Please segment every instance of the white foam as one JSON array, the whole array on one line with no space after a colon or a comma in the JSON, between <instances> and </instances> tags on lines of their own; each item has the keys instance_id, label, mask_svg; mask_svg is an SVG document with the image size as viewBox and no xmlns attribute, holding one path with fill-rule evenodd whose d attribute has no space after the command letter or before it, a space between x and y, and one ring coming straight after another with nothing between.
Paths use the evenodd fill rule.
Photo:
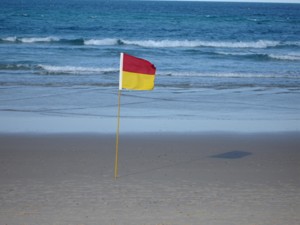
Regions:
<instances>
[{"instance_id":1,"label":"white foam","mask_svg":"<svg viewBox=\"0 0 300 225\"><path fill-rule=\"evenodd\" d=\"M67 66L60 66L42 65L37 65L44 70L49 73L56 73L73 74L77 74L98 73L116 72L119 71L115 68L105 68L89 67L85 67Z\"/></svg>"},{"instance_id":2,"label":"white foam","mask_svg":"<svg viewBox=\"0 0 300 225\"><path fill-rule=\"evenodd\" d=\"M165 76L169 76L188 77L205 77L234 78L299 78L300 80L300 77L294 75L280 74L269 74L251 73L240 73L220 72L206 72L208 73L202 72L195 72L191 71L187 72L188 71L182 72L167 71L163 71L158 73L158 75Z\"/></svg>"},{"instance_id":3,"label":"white foam","mask_svg":"<svg viewBox=\"0 0 300 225\"><path fill-rule=\"evenodd\" d=\"M84 40L84 45L109 46L124 44L127 45L135 45L143 47L152 48L191 48L200 47L223 48L265 48L272 47L289 45L293 45L300 46L300 41L295 41L283 42L267 40L247 41L235 41L237 42L229 41L214 41L192 40L168 40L170 39L162 40L131 40L112 38L104 38L102 39L92 39ZM11 42L31 43L42 42L53 42L62 40L56 37L48 36L50 37L11 37L1 38L1 40Z\"/></svg>"},{"instance_id":4,"label":"white foam","mask_svg":"<svg viewBox=\"0 0 300 225\"><path fill-rule=\"evenodd\" d=\"M249 53L237 52L226 52L218 51L214 53L222 55L235 56L245 56L256 55L254 54Z\"/></svg>"},{"instance_id":5,"label":"white foam","mask_svg":"<svg viewBox=\"0 0 300 225\"><path fill-rule=\"evenodd\" d=\"M95 39L85 40L84 43L86 45L95 45L102 46L113 45L117 45L118 43L118 39L111 38L108 38L104 39Z\"/></svg>"},{"instance_id":6,"label":"white foam","mask_svg":"<svg viewBox=\"0 0 300 225\"><path fill-rule=\"evenodd\" d=\"M16 42L17 38L18 37L5 37L7 38L2 38L3 41L12 42Z\"/></svg>"},{"instance_id":7,"label":"white foam","mask_svg":"<svg viewBox=\"0 0 300 225\"><path fill-rule=\"evenodd\" d=\"M195 47L202 47L235 48L261 48L274 47L281 44L279 43L281 42L275 41L261 40L253 42L238 42L222 41L218 42L214 41L201 41L197 40L193 41L187 40L163 40L157 41L153 40L135 41L121 40L125 44L132 45L136 45L144 47L164 48L183 47L188 47L186 48Z\"/></svg>"},{"instance_id":8,"label":"white foam","mask_svg":"<svg viewBox=\"0 0 300 225\"><path fill-rule=\"evenodd\" d=\"M261 40L250 42L241 42L219 41L212 41L190 40L125 40L121 40L114 38L108 38L104 39L95 39L85 40L84 43L86 45L97 45L101 46L114 45L118 45L122 43L126 45L135 45L143 47L154 48L171 48L182 47L187 48L200 47L235 48L263 48L274 47L280 45L280 42L276 41L265 40Z\"/></svg>"},{"instance_id":9,"label":"white foam","mask_svg":"<svg viewBox=\"0 0 300 225\"><path fill-rule=\"evenodd\" d=\"M200 41L195 41L181 40L183 41L175 40L165 40L157 41L153 40L135 41L123 40L124 44L131 45L136 45L144 47L164 48L181 47L196 47L200 45L199 42Z\"/></svg>"},{"instance_id":10,"label":"white foam","mask_svg":"<svg viewBox=\"0 0 300 225\"><path fill-rule=\"evenodd\" d=\"M48 42L57 41L61 40L59 38L51 37L32 37L28 38L22 38L16 39L19 41L23 43L29 43L44 42Z\"/></svg>"},{"instance_id":11,"label":"white foam","mask_svg":"<svg viewBox=\"0 0 300 225\"><path fill-rule=\"evenodd\" d=\"M270 54L269 57L274 59L283 60L296 61L300 61L300 55L290 55L292 54L282 55Z\"/></svg>"}]
</instances>

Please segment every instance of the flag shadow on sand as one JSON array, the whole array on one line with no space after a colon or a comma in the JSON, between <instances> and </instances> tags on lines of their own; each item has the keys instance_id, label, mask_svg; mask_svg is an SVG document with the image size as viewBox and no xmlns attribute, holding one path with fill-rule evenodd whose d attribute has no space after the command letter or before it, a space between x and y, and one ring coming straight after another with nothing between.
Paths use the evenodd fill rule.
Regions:
<instances>
[{"instance_id":1,"label":"flag shadow on sand","mask_svg":"<svg viewBox=\"0 0 300 225\"><path fill-rule=\"evenodd\" d=\"M244 158L244 157L252 155L252 153L251 152L239 151L230 151L228 152L227 152L211 156L209 157L213 158L228 159L237 159Z\"/></svg>"}]
</instances>

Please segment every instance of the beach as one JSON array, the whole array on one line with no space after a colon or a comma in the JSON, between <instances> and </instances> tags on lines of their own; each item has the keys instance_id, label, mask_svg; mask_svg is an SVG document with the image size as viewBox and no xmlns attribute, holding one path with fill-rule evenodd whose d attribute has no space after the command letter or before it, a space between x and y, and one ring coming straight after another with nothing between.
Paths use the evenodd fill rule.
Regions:
<instances>
[{"instance_id":1,"label":"beach","mask_svg":"<svg viewBox=\"0 0 300 225\"><path fill-rule=\"evenodd\" d=\"M160 224L169 225L197 224L214 225L267 225L282 224L297 225L300 221L300 179L299 175L300 143L300 132L247 133L231 132L201 132L179 133L166 132L162 133L120 133L119 177L115 180L113 174L115 151L115 134L81 133L32 134L18 133L1 133L0 138L0 200L0 216L1 224L14 225L28 224L51 225L111 224L122 225Z\"/></svg>"},{"instance_id":2,"label":"beach","mask_svg":"<svg viewBox=\"0 0 300 225\"><path fill-rule=\"evenodd\" d=\"M300 225L300 41L299 36L300 4L283 3L167 1L33 0L1 0L0 15L0 225ZM148 61L156 67L154 91L119 90L120 58L122 52ZM114 169L118 105L120 112L119 176L114 180Z\"/></svg>"}]
</instances>

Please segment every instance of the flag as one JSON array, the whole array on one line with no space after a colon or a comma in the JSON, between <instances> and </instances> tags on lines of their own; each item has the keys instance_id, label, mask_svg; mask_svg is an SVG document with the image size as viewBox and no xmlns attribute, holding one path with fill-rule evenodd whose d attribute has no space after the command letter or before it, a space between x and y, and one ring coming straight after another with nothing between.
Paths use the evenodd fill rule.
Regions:
<instances>
[{"instance_id":1,"label":"flag","mask_svg":"<svg viewBox=\"0 0 300 225\"><path fill-rule=\"evenodd\" d=\"M150 62L146 60L139 58L123 53L121 53L120 66L120 71L119 90L125 89L136 90L152 90L154 87L155 75L156 69L154 65Z\"/></svg>"}]
</instances>

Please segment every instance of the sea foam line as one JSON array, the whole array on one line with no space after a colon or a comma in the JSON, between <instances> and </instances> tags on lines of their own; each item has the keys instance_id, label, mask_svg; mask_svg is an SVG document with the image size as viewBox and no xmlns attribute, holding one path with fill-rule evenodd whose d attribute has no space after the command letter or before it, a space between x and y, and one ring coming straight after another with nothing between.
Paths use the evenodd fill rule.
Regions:
<instances>
[{"instance_id":1,"label":"sea foam line","mask_svg":"<svg viewBox=\"0 0 300 225\"><path fill-rule=\"evenodd\" d=\"M202 47L233 48L261 48L274 47L280 44L280 42L276 41L267 41L261 40L254 42L230 42L222 41L218 42L214 41L200 41L178 40L167 40L157 41L150 40L146 41L124 41L125 44L138 45L144 47L168 48L179 47L185 47L189 48L194 47Z\"/></svg>"},{"instance_id":2,"label":"sea foam line","mask_svg":"<svg viewBox=\"0 0 300 225\"><path fill-rule=\"evenodd\" d=\"M300 46L300 42L294 41L296 42L285 42L266 40L262 40L245 42L239 41L234 42L230 41L212 41L190 40L135 40L115 39L95 39L84 41L84 45L136 45L141 47L156 48L191 48L200 47L223 48L265 48L281 46Z\"/></svg>"},{"instance_id":3,"label":"sea foam line","mask_svg":"<svg viewBox=\"0 0 300 225\"><path fill-rule=\"evenodd\" d=\"M44 65L40 64L36 65L32 64L10 63L12 64L0 64L0 70L21 71L27 71L29 70L35 73L48 74L101 74L114 73L118 73L118 68L111 68L109 67L105 68L93 67L73 66L64 66Z\"/></svg>"},{"instance_id":4,"label":"sea foam line","mask_svg":"<svg viewBox=\"0 0 300 225\"><path fill-rule=\"evenodd\" d=\"M0 42L25 43L46 43L53 42L61 44L88 45L101 46L129 45L134 45L142 47L151 48L191 48L200 47L223 48L265 48L281 46L300 46L300 41L290 41L284 42L269 40L245 41L214 41L192 40L134 40L130 40L114 38L92 39L76 38L78 39L66 39L50 36L48 37L8 37L0 38Z\"/></svg>"},{"instance_id":5,"label":"sea foam line","mask_svg":"<svg viewBox=\"0 0 300 225\"><path fill-rule=\"evenodd\" d=\"M284 55L280 54L270 54L258 53L240 52L227 52L217 51L219 52L215 52L215 54L229 56L234 56L250 58L256 58L268 60L272 59L276 60L289 61L300 61L300 55L299 55L295 53L288 53Z\"/></svg>"},{"instance_id":6,"label":"sea foam line","mask_svg":"<svg viewBox=\"0 0 300 225\"><path fill-rule=\"evenodd\" d=\"M296 61L300 61L300 55L294 55L290 54L284 55L270 54L267 56L273 59L280 60Z\"/></svg>"},{"instance_id":7,"label":"sea foam line","mask_svg":"<svg viewBox=\"0 0 300 225\"><path fill-rule=\"evenodd\" d=\"M34 37L32 38L24 38L16 39L19 41L23 43L31 43L46 42L55 42L60 40L59 38L51 37Z\"/></svg>"},{"instance_id":8,"label":"sea foam line","mask_svg":"<svg viewBox=\"0 0 300 225\"><path fill-rule=\"evenodd\" d=\"M295 74L272 74L252 73L244 73L216 72L202 72L184 71L180 72L170 71L161 71L157 74L163 76L186 77L203 77L203 78L207 77L226 78L285 78L300 79L300 76Z\"/></svg>"},{"instance_id":9,"label":"sea foam line","mask_svg":"<svg viewBox=\"0 0 300 225\"><path fill-rule=\"evenodd\" d=\"M110 38L106 38L104 39L96 39L84 40L84 45L96 45L100 46L117 45L122 44L122 42L118 39Z\"/></svg>"},{"instance_id":10,"label":"sea foam line","mask_svg":"<svg viewBox=\"0 0 300 225\"><path fill-rule=\"evenodd\" d=\"M156 48L178 48L182 47L186 48L201 47L211 47L232 48L262 48L275 47L281 44L277 41L261 40L253 42L241 42L219 41L215 41L183 40L134 40L112 39L93 39L84 41L85 46L86 45L135 45L143 47Z\"/></svg>"},{"instance_id":11,"label":"sea foam line","mask_svg":"<svg viewBox=\"0 0 300 225\"><path fill-rule=\"evenodd\" d=\"M69 65L61 66L50 65L36 64L27 64L14 63L10 64L0 64L0 70L19 71L30 71L33 73L48 75L72 74L76 75L85 74L118 74L119 70L118 68L108 67L95 67L73 66L67 66ZM300 74L271 74L253 73L221 72L208 72L186 71L161 71L157 71L157 75L160 76L188 77L207 77L230 78L283 78L300 79Z\"/></svg>"},{"instance_id":12,"label":"sea foam line","mask_svg":"<svg viewBox=\"0 0 300 225\"><path fill-rule=\"evenodd\" d=\"M98 74L113 73L118 72L118 69L116 68L107 68L89 67L84 67L78 66L80 67L74 66L61 66L43 65L39 65L36 67L42 70L42 71L47 73L48 74L88 74L92 73L95 74L100 73Z\"/></svg>"},{"instance_id":13,"label":"sea foam line","mask_svg":"<svg viewBox=\"0 0 300 225\"><path fill-rule=\"evenodd\" d=\"M17 37L7 37L5 38L1 38L0 40L3 42L8 42L25 43L31 43L48 42L55 42L60 41L60 39L55 37L21 37L23 38Z\"/></svg>"}]
</instances>

